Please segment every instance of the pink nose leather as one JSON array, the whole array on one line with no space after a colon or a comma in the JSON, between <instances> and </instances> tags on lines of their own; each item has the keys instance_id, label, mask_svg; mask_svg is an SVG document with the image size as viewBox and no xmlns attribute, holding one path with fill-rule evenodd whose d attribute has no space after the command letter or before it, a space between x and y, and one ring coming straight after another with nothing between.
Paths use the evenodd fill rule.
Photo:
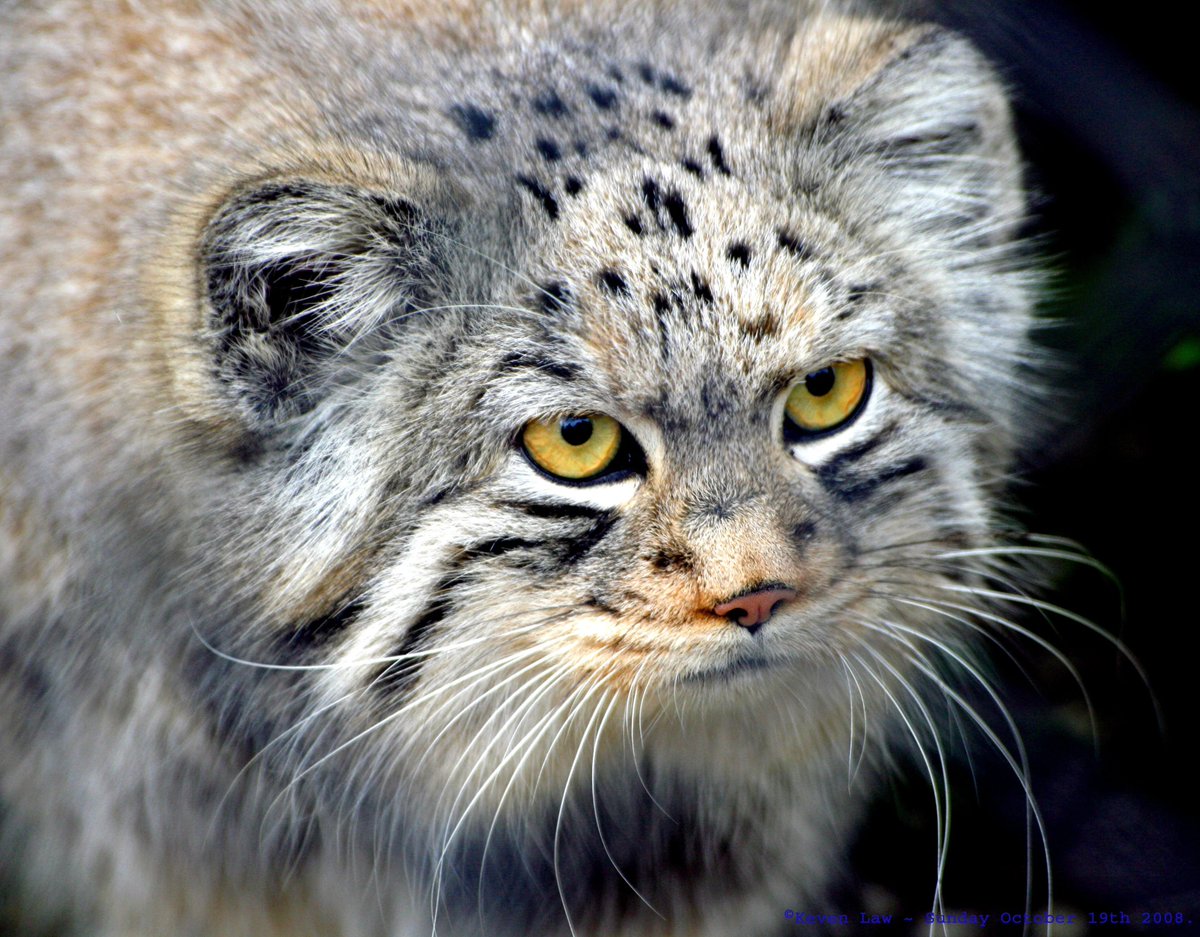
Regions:
<instances>
[{"instance_id":1,"label":"pink nose leather","mask_svg":"<svg viewBox=\"0 0 1200 937\"><path fill-rule=\"evenodd\" d=\"M728 617L737 624L744 627L756 627L769 619L777 605L795 598L797 594L794 590L786 588L768 588L742 595L713 607L714 613L720 616Z\"/></svg>"}]
</instances>

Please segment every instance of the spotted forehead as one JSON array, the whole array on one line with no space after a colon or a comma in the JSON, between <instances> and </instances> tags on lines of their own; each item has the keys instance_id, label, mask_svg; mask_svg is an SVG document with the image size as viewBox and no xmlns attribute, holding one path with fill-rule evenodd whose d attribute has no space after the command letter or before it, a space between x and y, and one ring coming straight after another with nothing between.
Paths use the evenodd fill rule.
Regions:
<instances>
[{"instance_id":1,"label":"spotted forehead","mask_svg":"<svg viewBox=\"0 0 1200 937\"><path fill-rule=\"evenodd\" d=\"M631 407L678 387L702 388L718 381L734 396L757 401L805 371L834 359L863 353L864 330L856 320L862 299L875 290L868 258L834 220L794 201L765 197L734 177L716 174L701 180L678 167L649 162L596 175L583 195L556 219L553 236L537 247L533 294L527 299L539 309L554 340L616 398L628 398Z\"/></svg>"}]
</instances>

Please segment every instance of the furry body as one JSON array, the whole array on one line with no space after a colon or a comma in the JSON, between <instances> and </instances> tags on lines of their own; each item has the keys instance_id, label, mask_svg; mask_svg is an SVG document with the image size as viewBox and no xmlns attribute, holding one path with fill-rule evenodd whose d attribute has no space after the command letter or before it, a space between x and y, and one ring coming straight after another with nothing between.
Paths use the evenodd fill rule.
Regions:
<instances>
[{"instance_id":1,"label":"furry body","mask_svg":"<svg viewBox=\"0 0 1200 937\"><path fill-rule=\"evenodd\" d=\"M970 556L996 543L995 495L1018 436L1030 290L1012 249L1024 202L1004 97L987 67L961 39L932 29L804 5L418 4L176 3L153 9L68 3L0 7L0 270L6 290L0 330L0 686L4 864L31 928L42 911L94 934L554 934L771 934L788 906L819 899L834 876L861 796L906 715L928 713L911 685L938 692L928 661L961 662L976 604ZM630 471L595 484L566 484L533 467L518 440L530 420L610 414L632 440ZM873 384L859 415L835 432L790 441L780 429L787 390L831 361L869 360ZM752 631L713 610L762 584L785 584L797 597Z\"/></svg>"}]
</instances>

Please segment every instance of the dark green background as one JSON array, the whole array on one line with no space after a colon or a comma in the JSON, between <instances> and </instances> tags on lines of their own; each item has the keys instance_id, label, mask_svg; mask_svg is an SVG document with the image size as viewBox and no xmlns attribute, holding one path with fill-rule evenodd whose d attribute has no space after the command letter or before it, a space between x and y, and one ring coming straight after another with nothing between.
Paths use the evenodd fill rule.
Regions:
<instances>
[{"instance_id":1,"label":"dark green background","mask_svg":"<svg viewBox=\"0 0 1200 937\"><path fill-rule=\"evenodd\" d=\"M1013 89L1037 216L1029 226L1053 279L1042 312L1057 324L1040 338L1061 353L1062 367L1034 379L1052 381L1052 421L1026 456L1014 495L1025 507L1018 520L1033 531L1072 538L1112 571L1120 587L1086 567L1058 569L1050 594L1054 601L1087 617L1124 642L1149 675L1149 690L1119 651L1068 620L1022 620L1069 653L1094 704L1098 729L1093 734L1080 689L1065 670L1027 641L1012 647L1027 674L995 654L997 671L1029 747L1034 791L1047 820L1056 905L1062 910L1125 912L1182 911L1193 924L1179 933L1200 933L1200 786L1191 762L1200 745L1200 597L1200 473L1193 453L1200 429L1200 94L1195 30L1184 21L1188 5L1152 2L1101 9L1087 1L963 0L928 4L938 18L970 36L994 60ZM944 892L947 909L985 912L1022 911L1026 891L1024 795L1008 769L977 737L970 756L956 752L952 841ZM842 899L846 913L878 907L915 916L929 909L934 879L933 811L923 768L912 764L876 803L856 850L858 876ZM1035 902L1045 900L1041 845L1035 842Z\"/></svg>"}]
</instances>

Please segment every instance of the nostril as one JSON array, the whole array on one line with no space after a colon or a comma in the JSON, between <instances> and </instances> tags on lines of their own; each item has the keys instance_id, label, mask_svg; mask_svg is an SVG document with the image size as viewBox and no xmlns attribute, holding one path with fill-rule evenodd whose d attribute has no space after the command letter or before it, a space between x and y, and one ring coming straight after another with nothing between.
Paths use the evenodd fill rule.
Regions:
<instances>
[{"instance_id":1,"label":"nostril","mask_svg":"<svg viewBox=\"0 0 1200 937\"><path fill-rule=\"evenodd\" d=\"M773 587L756 590L733 598L714 607L713 612L720 616L726 617L740 626L753 629L768 620L779 604L796 598L797 594L795 590L784 587Z\"/></svg>"}]
</instances>

